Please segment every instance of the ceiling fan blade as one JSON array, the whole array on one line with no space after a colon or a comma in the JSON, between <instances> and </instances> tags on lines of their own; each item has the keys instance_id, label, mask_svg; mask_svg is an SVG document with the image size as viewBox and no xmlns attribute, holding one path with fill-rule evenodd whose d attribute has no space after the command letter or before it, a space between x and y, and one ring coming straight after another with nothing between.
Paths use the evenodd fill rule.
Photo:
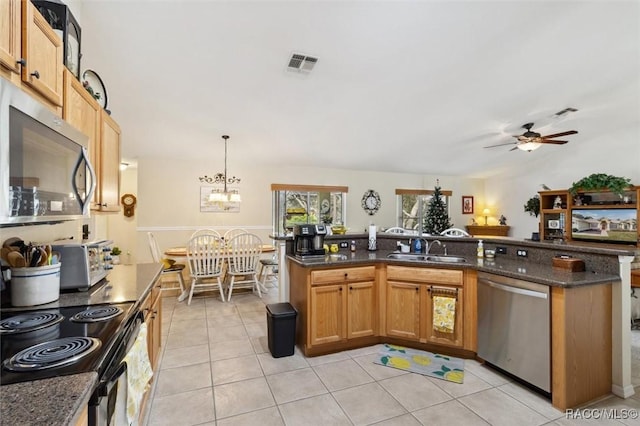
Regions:
<instances>
[{"instance_id":1,"label":"ceiling fan blade","mask_svg":"<svg viewBox=\"0 0 640 426\"><path fill-rule=\"evenodd\" d=\"M544 139L554 139L552 138L568 135L577 134L578 132L574 130L570 130L572 131L568 131L555 134L548 135L541 137Z\"/></svg>"},{"instance_id":2,"label":"ceiling fan blade","mask_svg":"<svg viewBox=\"0 0 640 426\"><path fill-rule=\"evenodd\" d=\"M509 142L508 143L504 143L488 146L483 147L485 148L490 148L502 146L517 144L517 142Z\"/></svg>"},{"instance_id":3,"label":"ceiling fan blade","mask_svg":"<svg viewBox=\"0 0 640 426\"><path fill-rule=\"evenodd\" d=\"M539 143L560 144L565 144L569 141L557 140L550 140L544 139L539 142Z\"/></svg>"}]
</instances>

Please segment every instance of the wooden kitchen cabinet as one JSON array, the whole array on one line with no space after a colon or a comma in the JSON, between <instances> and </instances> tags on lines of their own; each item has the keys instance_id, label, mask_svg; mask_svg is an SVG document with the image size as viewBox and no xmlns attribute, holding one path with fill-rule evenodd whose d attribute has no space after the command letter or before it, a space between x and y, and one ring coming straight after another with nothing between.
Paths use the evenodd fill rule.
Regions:
<instances>
[{"instance_id":1,"label":"wooden kitchen cabinet","mask_svg":"<svg viewBox=\"0 0 640 426\"><path fill-rule=\"evenodd\" d=\"M291 286L291 302L298 311L297 340L306 355L314 355L342 348L355 347L353 342L368 341L372 344L378 334L377 313L376 266L369 266L314 270L307 268L293 267L290 272L290 279L297 284Z\"/></svg>"},{"instance_id":2,"label":"wooden kitchen cabinet","mask_svg":"<svg viewBox=\"0 0 640 426\"><path fill-rule=\"evenodd\" d=\"M2 0L0 3L0 66L0 74L11 80L11 73L19 74L20 70L19 65L19 61L21 57L21 4L20 0Z\"/></svg>"},{"instance_id":3,"label":"wooden kitchen cabinet","mask_svg":"<svg viewBox=\"0 0 640 426\"><path fill-rule=\"evenodd\" d=\"M22 1L22 29L21 48L23 62L21 72L22 81L34 90L44 99L56 107L61 107L63 98L63 46L62 41L40 13L30 1Z\"/></svg>"},{"instance_id":4,"label":"wooden kitchen cabinet","mask_svg":"<svg viewBox=\"0 0 640 426\"><path fill-rule=\"evenodd\" d=\"M161 286L161 280L158 280L154 285L151 291L143 303L142 307L145 318L145 322L147 325L147 346L150 362L153 370L156 371L158 362L161 343L161 327L162 319L160 290Z\"/></svg>"},{"instance_id":5,"label":"wooden kitchen cabinet","mask_svg":"<svg viewBox=\"0 0 640 426\"><path fill-rule=\"evenodd\" d=\"M410 267L388 265L387 269L386 304L386 332L387 336L425 343L433 343L467 349L472 349L470 344L465 346L465 316L469 315L465 309L464 289L465 283L464 272L460 270ZM456 298L454 328L453 334L435 330L433 326L433 296L439 295Z\"/></svg>"},{"instance_id":6,"label":"wooden kitchen cabinet","mask_svg":"<svg viewBox=\"0 0 640 426\"><path fill-rule=\"evenodd\" d=\"M422 303L421 284L401 282L387 278L387 299L386 320L387 318L386 331L387 335L400 338L414 341L418 341L420 337L420 312Z\"/></svg>"},{"instance_id":7,"label":"wooden kitchen cabinet","mask_svg":"<svg viewBox=\"0 0 640 426\"><path fill-rule=\"evenodd\" d=\"M311 346L334 342L361 337L376 335L375 316L376 299L375 294L375 267L371 266L366 267L346 268L316 271L311 272L310 305L310 325L309 342Z\"/></svg>"},{"instance_id":8,"label":"wooden kitchen cabinet","mask_svg":"<svg viewBox=\"0 0 640 426\"><path fill-rule=\"evenodd\" d=\"M93 97L73 75L70 71L65 68L64 73L64 96L63 119L87 136L88 140L87 148L90 160L98 176L99 173L99 165L97 162L97 153L100 140L100 112L101 108L97 102Z\"/></svg>"},{"instance_id":9,"label":"wooden kitchen cabinet","mask_svg":"<svg viewBox=\"0 0 640 426\"><path fill-rule=\"evenodd\" d=\"M111 116L102 108L100 111L100 135L99 144L94 165L98 179L98 183L95 196L95 203L92 203L92 207L96 210L104 212L116 212L120 210L120 196L119 192L120 184L120 145L121 131L119 126Z\"/></svg>"},{"instance_id":10,"label":"wooden kitchen cabinet","mask_svg":"<svg viewBox=\"0 0 640 426\"><path fill-rule=\"evenodd\" d=\"M90 160L96 174L96 188L91 205L92 210L102 212L112 212L120 210L120 198L119 194L120 176L120 126L104 111L93 97L73 75L70 71L65 68L64 73L64 97L63 118L89 138L87 147Z\"/></svg>"}]
</instances>

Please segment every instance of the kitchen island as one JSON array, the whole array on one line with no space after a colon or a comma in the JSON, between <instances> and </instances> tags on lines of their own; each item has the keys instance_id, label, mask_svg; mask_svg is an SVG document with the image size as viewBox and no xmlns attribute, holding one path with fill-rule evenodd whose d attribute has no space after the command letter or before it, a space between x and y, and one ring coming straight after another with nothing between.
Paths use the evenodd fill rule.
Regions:
<instances>
[{"instance_id":1,"label":"kitchen island","mask_svg":"<svg viewBox=\"0 0 640 426\"><path fill-rule=\"evenodd\" d=\"M98 374L91 372L0 386L0 409L2 413L0 425L33 425L37 424L60 425L86 424L88 402L97 383ZM135 265L117 265L107 278L86 292L62 292L58 301L33 307L34 310L71 306L108 304L126 302L134 302L134 307L131 312L139 310L142 302L147 298L158 279L162 268L161 264L150 263ZM2 307L3 310L9 311L14 309ZM24 307L18 309L24 312Z\"/></svg>"},{"instance_id":2,"label":"kitchen island","mask_svg":"<svg viewBox=\"0 0 640 426\"><path fill-rule=\"evenodd\" d=\"M378 251L359 250L311 259L301 259L294 256L287 256L290 284L290 300L299 312L297 340L304 353L312 356L382 342L393 343L468 358L477 357L477 273L486 272L550 286L549 304L551 311L551 349L552 403L559 409L574 407L608 394L612 391L612 293L620 284L618 257L635 254L623 249L598 249L524 242L513 242L500 239L485 242L485 246L505 247L506 253L491 259L475 257L475 239L438 239L443 243L434 247L442 254L442 245L465 261L460 263L388 258L393 246L383 238ZM431 298L435 291L456 298L456 315L454 332L447 334L434 332L431 323ZM586 272L574 272L552 267L552 257L566 254L585 259ZM516 257L516 251L526 250L526 259ZM593 365L603 366L594 370Z\"/></svg>"}]
</instances>

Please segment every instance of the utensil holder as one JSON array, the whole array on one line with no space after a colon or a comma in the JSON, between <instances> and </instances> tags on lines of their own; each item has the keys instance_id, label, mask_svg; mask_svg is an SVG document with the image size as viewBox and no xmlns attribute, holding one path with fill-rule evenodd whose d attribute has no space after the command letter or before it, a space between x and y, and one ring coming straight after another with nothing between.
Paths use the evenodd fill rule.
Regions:
<instances>
[{"instance_id":1,"label":"utensil holder","mask_svg":"<svg viewBox=\"0 0 640 426\"><path fill-rule=\"evenodd\" d=\"M11 301L12 305L18 307L38 305L55 301L59 299L60 287L60 269L61 263L36 267L11 268Z\"/></svg>"}]
</instances>

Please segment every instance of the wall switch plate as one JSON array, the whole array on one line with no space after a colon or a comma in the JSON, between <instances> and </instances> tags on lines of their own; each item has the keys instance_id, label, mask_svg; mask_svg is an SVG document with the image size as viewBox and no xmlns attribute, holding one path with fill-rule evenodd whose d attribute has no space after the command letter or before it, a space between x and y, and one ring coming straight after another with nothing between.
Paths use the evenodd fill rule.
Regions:
<instances>
[{"instance_id":1,"label":"wall switch plate","mask_svg":"<svg viewBox=\"0 0 640 426\"><path fill-rule=\"evenodd\" d=\"M528 251L524 249L517 249L517 256L520 257L527 257L528 255Z\"/></svg>"},{"instance_id":2,"label":"wall switch plate","mask_svg":"<svg viewBox=\"0 0 640 426\"><path fill-rule=\"evenodd\" d=\"M496 254L507 254L507 249L506 247L502 247L498 246L495 250Z\"/></svg>"},{"instance_id":3,"label":"wall switch plate","mask_svg":"<svg viewBox=\"0 0 640 426\"><path fill-rule=\"evenodd\" d=\"M339 247L342 248L348 248L348 243L344 241L342 242L340 242Z\"/></svg>"}]
</instances>

